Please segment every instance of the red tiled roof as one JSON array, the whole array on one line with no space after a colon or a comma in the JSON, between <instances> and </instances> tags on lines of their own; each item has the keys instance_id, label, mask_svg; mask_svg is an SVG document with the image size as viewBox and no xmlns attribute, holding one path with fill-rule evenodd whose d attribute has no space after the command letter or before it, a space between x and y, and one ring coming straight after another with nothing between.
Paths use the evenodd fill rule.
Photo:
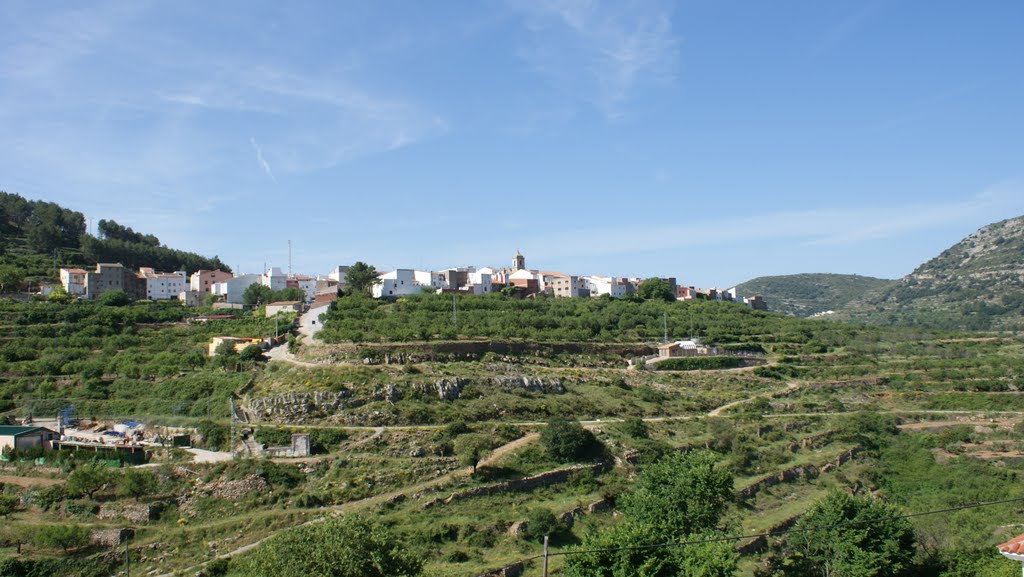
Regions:
<instances>
[{"instance_id":1,"label":"red tiled roof","mask_svg":"<svg viewBox=\"0 0 1024 577\"><path fill-rule=\"evenodd\" d=\"M1017 536L1002 544L998 545L998 549L1001 553L1020 554L1024 554L1024 534Z\"/></svg>"},{"instance_id":2,"label":"red tiled roof","mask_svg":"<svg viewBox=\"0 0 1024 577\"><path fill-rule=\"evenodd\" d=\"M276 302L269 303L269 306L291 306L300 304L300 301L280 301Z\"/></svg>"}]
</instances>

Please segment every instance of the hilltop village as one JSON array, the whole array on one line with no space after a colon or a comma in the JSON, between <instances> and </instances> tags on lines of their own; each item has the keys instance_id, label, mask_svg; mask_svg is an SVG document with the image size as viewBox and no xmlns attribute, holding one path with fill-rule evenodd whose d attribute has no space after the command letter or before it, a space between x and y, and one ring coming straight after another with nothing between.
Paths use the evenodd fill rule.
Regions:
<instances>
[{"instance_id":1,"label":"hilltop village","mask_svg":"<svg viewBox=\"0 0 1024 577\"><path fill-rule=\"evenodd\" d=\"M291 288L301 291L303 304L309 304L332 300L338 291L348 288L347 275L350 266L339 266L322 276L285 273L277 266L258 274L233 274L219 270L199 270L188 276L187 271L159 272L150 267L141 267L137 272L115 263L99 263L93 272L78 268L61 268L59 274L62 288L74 298L94 299L106 292L119 290L126 292L130 300L164 300L177 299L188 306L208 305L235 308L243 305L245 292L251 285L262 285L275 292ZM525 257L517 250L509 268L463 266L434 271L401 268L380 274L370 290L374 298L391 299L428 292L437 293L485 294L504 291L523 298L541 295L565 298L611 297L620 298L634 294L643 279L639 278L568 274L527 268ZM703 289L679 284L674 276L661 279L677 300L703 299L743 303L757 310L766 310L766 303L761 296L744 297L738 294L735 287L725 290L717 288Z\"/></svg>"}]
</instances>

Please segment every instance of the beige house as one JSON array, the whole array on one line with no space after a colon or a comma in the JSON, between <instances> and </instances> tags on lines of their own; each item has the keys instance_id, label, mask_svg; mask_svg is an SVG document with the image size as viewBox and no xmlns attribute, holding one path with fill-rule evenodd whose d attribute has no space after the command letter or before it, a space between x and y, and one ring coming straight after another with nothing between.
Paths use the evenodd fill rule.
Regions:
<instances>
[{"instance_id":1,"label":"beige house","mask_svg":"<svg viewBox=\"0 0 1024 577\"><path fill-rule=\"evenodd\" d=\"M240 352L248 346L254 344L264 348L264 341L260 338L251 338L222 336L213 337L208 347L208 356L215 357L217 348L223 343L228 342L233 343L236 352Z\"/></svg>"}]
</instances>

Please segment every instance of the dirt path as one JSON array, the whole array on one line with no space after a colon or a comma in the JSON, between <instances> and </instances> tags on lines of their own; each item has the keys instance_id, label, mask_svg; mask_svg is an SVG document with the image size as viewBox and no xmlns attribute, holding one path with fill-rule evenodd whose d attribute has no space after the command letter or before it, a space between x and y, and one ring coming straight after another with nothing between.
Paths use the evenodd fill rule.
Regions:
<instances>
[{"instance_id":1,"label":"dirt path","mask_svg":"<svg viewBox=\"0 0 1024 577\"><path fill-rule=\"evenodd\" d=\"M324 366L314 363L299 360L291 353L287 349L287 344L282 344L268 350L265 354L270 361L286 362L298 366L308 368L318 368Z\"/></svg>"},{"instance_id":2,"label":"dirt path","mask_svg":"<svg viewBox=\"0 0 1024 577\"><path fill-rule=\"evenodd\" d=\"M0 484L6 484L15 485L23 487L40 486L50 486L64 483L64 480L56 479L33 477L10 476L0 475Z\"/></svg>"},{"instance_id":3,"label":"dirt path","mask_svg":"<svg viewBox=\"0 0 1024 577\"><path fill-rule=\"evenodd\" d=\"M761 394L731 402L716 408L707 413L707 417L717 417L723 412L740 405L749 403L758 398L764 398L769 399L784 392L790 392L799 389L802 385L795 383L788 383L786 389L781 391L772 391L767 393Z\"/></svg>"}]
</instances>

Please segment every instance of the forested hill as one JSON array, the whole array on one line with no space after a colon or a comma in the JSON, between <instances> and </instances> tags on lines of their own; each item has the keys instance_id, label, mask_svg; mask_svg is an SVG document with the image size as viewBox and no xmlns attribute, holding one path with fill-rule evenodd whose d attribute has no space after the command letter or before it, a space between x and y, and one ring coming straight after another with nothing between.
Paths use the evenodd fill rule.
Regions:
<instances>
[{"instance_id":1,"label":"forested hill","mask_svg":"<svg viewBox=\"0 0 1024 577\"><path fill-rule=\"evenodd\" d=\"M758 277L736 286L738 293L745 296L759 295L763 296L770 310L800 317L806 317L820 312L837 310L870 292L883 288L895 281L856 275L817 273Z\"/></svg>"},{"instance_id":2,"label":"forested hill","mask_svg":"<svg viewBox=\"0 0 1024 577\"><path fill-rule=\"evenodd\" d=\"M985 226L919 267L909 275L882 290L852 302L838 318L862 322L914 325L937 328L979 330L1024 330L1024 215Z\"/></svg>"},{"instance_id":3,"label":"forested hill","mask_svg":"<svg viewBox=\"0 0 1024 577\"><path fill-rule=\"evenodd\" d=\"M26 283L55 278L55 265L89 266L99 262L118 262L130 268L148 266L164 271L208 269L219 268L226 271L231 270L215 256L211 258L165 246L153 235L140 233L113 221L99 220L98 227L101 239L87 234L84 214L50 202L28 200L17 194L0 192L0 292L13 292Z\"/></svg>"}]
</instances>

